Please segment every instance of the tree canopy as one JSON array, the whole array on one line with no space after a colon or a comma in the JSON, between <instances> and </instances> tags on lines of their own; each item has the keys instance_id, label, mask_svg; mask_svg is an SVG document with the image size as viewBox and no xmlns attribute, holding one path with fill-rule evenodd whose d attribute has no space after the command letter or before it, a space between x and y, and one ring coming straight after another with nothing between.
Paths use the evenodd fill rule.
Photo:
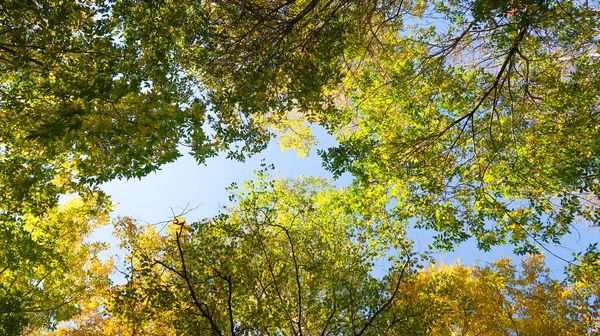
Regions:
<instances>
[{"instance_id":1,"label":"tree canopy","mask_svg":"<svg viewBox=\"0 0 600 336\"><path fill-rule=\"evenodd\" d=\"M574 334L594 333L599 320L593 305L600 282L600 255L596 246L576 247L563 284L551 279L538 257L571 232L600 227L600 137L597 119L600 107L600 2L594 1L552 0L359 1L355 0L186 0L182 1L92 0L8 0L0 3L0 329L6 334L58 332L69 334L381 334L386 332L416 334L554 334L571 325ZM354 183L342 190L319 178L291 180L272 179L263 172L231 198L232 205L215 218L189 224L177 215L164 232L128 219L109 220L110 198L101 191L100 184L117 179L141 178L188 152L201 164L220 154L239 161L261 151L276 137L283 148L296 148L302 156L316 146L325 167L337 177L349 172ZM435 230L434 250L450 250L471 238L483 252L509 243L517 254L532 255L519 269L503 259L489 266L428 266L428 251L413 251L407 227ZM110 283L111 262L97 256L106 246L85 240L94 228L111 222L127 255L124 286ZM323 127L338 140L333 148L319 147L310 129L316 124ZM390 256L384 276L374 276L373 265ZM59 204L60 196L74 195L72 202ZM548 319L548 310L561 318Z\"/></svg>"},{"instance_id":2,"label":"tree canopy","mask_svg":"<svg viewBox=\"0 0 600 336\"><path fill-rule=\"evenodd\" d=\"M541 255L523 259L521 269L503 258L488 266L434 265L423 269L421 256L414 252L402 226L390 219L390 215L376 199L366 200L358 209L352 190L337 190L329 183L317 178L302 178L295 180L273 179L260 174L256 182L248 182L245 188L232 195L234 203L218 216L190 224L180 215L161 228L151 225L138 225L130 218L122 218L117 224L119 241L126 250L126 283L112 288L110 294L103 293L104 304L82 312L77 324L58 328L56 335L98 334L191 335L378 335L382 334L405 335L507 335L591 335L598 331L598 311L594 309L594 289L565 284L551 278ZM376 268L386 264L384 274L376 277Z\"/></svg>"}]
</instances>

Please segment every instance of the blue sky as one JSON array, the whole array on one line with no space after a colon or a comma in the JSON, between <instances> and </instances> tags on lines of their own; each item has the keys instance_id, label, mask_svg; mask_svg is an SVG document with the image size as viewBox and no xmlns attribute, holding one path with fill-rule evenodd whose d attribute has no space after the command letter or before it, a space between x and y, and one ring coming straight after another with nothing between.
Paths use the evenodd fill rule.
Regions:
<instances>
[{"instance_id":1,"label":"blue sky","mask_svg":"<svg viewBox=\"0 0 600 336\"><path fill-rule=\"evenodd\" d=\"M274 164L277 172L286 177L292 178L302 175L317 175L328 178L332 178L331 174L322 167L321 160L314 149L307 158L299 158L294 150L282 152L276 142L272 142L266 150L244 162L228 160L223 155L215 158L208 159L205 165L198 165L192 157L188 155L183 156L173 163L165 165L162 169L141 179L122 180L112 181L103 185L102 189L110 195L118 206L115 210L114 215L128 216L151 223L171 219L171 206L176 212L187 205L198 208L186 216L190 220L195 220L215 215L221 207L227 203L227 193L224 189L234 182L240 182L254 178L254 171L261 168L262 159L267 164ZM320 128L315 133L323 147L335 145L334 139ZM350 183L350 176L344 176L335 183L340 186Z\"/></svg>"}]
</instances>

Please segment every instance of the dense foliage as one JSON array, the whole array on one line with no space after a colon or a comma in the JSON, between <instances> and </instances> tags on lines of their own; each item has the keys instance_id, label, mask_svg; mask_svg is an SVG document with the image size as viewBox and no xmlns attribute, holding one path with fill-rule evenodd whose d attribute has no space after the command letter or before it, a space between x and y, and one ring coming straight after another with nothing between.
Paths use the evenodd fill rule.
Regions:
<instances>
[{"instance_id":1,"label":"dense foliage","mask_svg":"<svg viewBox=\"0 0 600 336\"><path fill-rule=\"evenodd\" d=\"M495 245L511 244L517 254L539 254L573 231L600 227L600 134L597 119L600 107L600 4L596 1L550 0L451 0L447 1L349 0L150 0L8 0L0 2L0 332L4 334L45 333L59 325L58 334L383 334L565 334L568 325L574 335L597 332L598 317L593 305L600 282L600 255L596 246L576 247L573 260L566 260L567 283L552 281L536 255L517 268L502 260L491 266L427 266L427 251L413 252L405 229L412 226L436 231L433 249L450 250L470 238L485 252ZM109 279L112 263L97 256L106 246L85 240L94 228L109 223L110 201L98 186L114 179L141 178L188 152L200 163L220 154L239 160L261 151L276 136L283 148L295 148L304 156L317 144L310 127L319 124L338 139L335 148L317 148L327 169L336 176L351 172L354 184L340 191L320 179L277 180L260 173L257 182L249 182L222 216L192 224L177 216L164 232L122 218L113 223L129 264L122 272L128 283L116 286ZM374 265L391 256L383 276L374 275ZM59 196L76 197L59 206Z\"/></svg>"},{"instance_id":2,"label":"dense foliage","mask_svg":"<svg viewBox=\"0 0 600 336\"><path fill-rule=\"evenodd\" d=\"M424 270L398 222L392 221L378 198L364 199L359 207L352 190L336 190L328 182L315 178L303 178L295 180L274 180L260 174L256 182L249 182L244 189L232 195L236 202L219 216L190 224L180 215L166 225L166 235L154 225L140 225L126 217L117 222L119 240L126 251L127 283L108 289L75 319L76 324L59 328L55 335L95 334L100 335L142 334L147 335L380 335L448 335L453 333L463 335L590 335L600 331L599 314L593 301L598 289L563 284L550 278L541 256L523 259L520 269L505 258L486 266L440 265L431 264Z\"/></svg>"}]
</instances>

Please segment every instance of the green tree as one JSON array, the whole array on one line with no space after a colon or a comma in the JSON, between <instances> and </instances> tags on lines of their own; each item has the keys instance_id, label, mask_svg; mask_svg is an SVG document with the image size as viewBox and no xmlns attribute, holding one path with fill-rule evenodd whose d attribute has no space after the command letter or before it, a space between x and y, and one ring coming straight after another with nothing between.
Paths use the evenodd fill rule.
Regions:
<instances>
[{"instance_id":1,"label":"green tree","mask_svg":"<svg viewBox=\"0 0 600 336\"><path fill-rule=\"evenodd\" d=\"M80 239L91 230L91 224L84 221L78 229L60 222L80 219L47 219L63 211L58 206L59 195L80 194L86 204L100 198L100 204L108 204L104 196L91 196L98 184L117 178L141 177L178 157L180 145L189 145L200 163L217 152L218 145L227 142L209 138L202 129L206 115L204 105L193 97L192 84L175 59L176 44L169 41L146 40L131 28L129 21L135 16L122 16L117 3L98 0L71 1L67 0L9 1L0 2L0 228L2 243L0 266L3 287L0 297L2 304L0 329L8 334L18 333L24 325L36 326L42 323L55 323L71 313L56 313L61 302L65 302L63 310L71 312L71 293L67 290L86 286L86 279L78 273L84 272L85 255L73 252L91 249ZM40 230L49 230L52 234L42 240L37 239ZM60 279L75 277L80 283L62 284ZM59 283L55 288L50 285L49 275ZM44 221L42 228L27 223ZM82 209L94 219L90 207Z\"/></svg>"},{"instance_id":2,"label":"green tree","mask_svg":"<svg viewBox=\"0 0 600 336\"><path fill-rule=\"evenodd\" d=\"M400 225L387 221L385 211L376 199L359 201L346 191L337 191L321 179L307 178L293 181L273 180L260 175L257 182L251 182L237 195L231 195L236 202L222 214L212 219L189 224L181 217L177 217L167 225L167 234L161 234L152 226L142 229L125 218L119 225L119 234L128 252L127 284L122 285L111 312L115 317L125 319L135 333L152 333L158 320L169 325L179 334L319 334L324 333L347 334L374 334L388 323L384 317L398 291L401 279L412 271L410 246ZM393 249L398 251L391 260L390 273L396 275L394 282L389 275L380 280L372 275L375 264ZM350 212L351 203L361 208Z\"/></svg>"},{"instance_id":3,"label":"green tree","mask_svg":"<svg viewBox=\"0 0 600 336\"><path fill-rule=\"evenodd\" d=\"M510 241L523 253L534 251L537 243L556 242L578 218L597 223L597 135L594 127L598 101L597 22L599 10L595 3L566 1L453 1L428 4L420 1L285 1L147 2L126 0L109 3L45 1L23 5L10 1L2 6L6 28L1 34L3 75L2 110L3 209L10 214L18 212L17 202L28 201L38 211L66 188L49 182L56 176L70 174L69 184L92 184L122 177L140 177L177 157L179 141L190 146L199 162L222 150L239 159L264 147L270 138L269 126L286 133L303 126L298 117L321 123L337 135L341 146L321 152L328 166L335 173L351 170L360 185L384 184L398 203L398 216L418 219L419 225L440 231L437 247L447 248L474 235L483 249ZM214 128L210 138L203 130L206 121ZM310 136L301 131L299 139L311 142Z\"/></svg>"},{"instance_id":4,"label":"green tree","mask_svg":"<svg viewBox=\"0 0 600 336\"><path fill-rule=\"evenodd\" d=\"M76 193L93 203L95 186L110 179L141 177L178 158L181 145L187 146L199 162L222 151L239 160L264 148L275 132L283 133L283 146L306 150L312 140L305 122L319 122L338 138L339 146L320 151L327 167L337 175L349 170L355 177L354 188L344 192L357 199L347 205L362 217L372 212L365 207L376 196L378 208L396 202L388 225L376 222L364 232L401 232L408 223L438 231L434 247L447 250L474 236L482 250L510 242L518 253L536 252L547 243L557 243L580 222L598 226L598 97L599 93L598 2L561 0L493 1L378 1L338 0L225 1L47 0L21 2L10 0L0 3L0 226L5 242L3 267L10 267L9 258L17 254L21 264L42 265L47 248L52 246L52 258L72 262L70 252L35 240L37 227L25 224L62 211L56 206L60 194ZM285 235L299 240L298 251L310 247L309 231L294 236L275 218L263 218L255 229L250 221L227 221L234 213L221 218L224 227L203 231L201 223L183 225L169 236L177 242L163 261L171 269L165 283L186 282L176 261L185 253L209 254L186 239L196 235L245 262L253 263L226 249L225 227L246 233L266 227L275 248L285 248ZM35 285L39 274L28 273L33 267L12 269L11 276L25 285L5 290L6 312L23 312L22 307L41 307L19 301L48 295L47 303L56 302L49 287ZM591 291L600 274L597 249L592 245L572 267L574 279ZM220 311L217 317L180 322L198 329L208 323L213 332L239 326ZM201 290L227 293L227 270L213 266L205 273L222 280ZM305 327L302 312L283 319L292 332ZM137 268L156 273L158 265L143 266L134 252L132 278L137 279ZM369 308L349 320L360 325L375 311ZM396 283L390 279L373 284L379 293ZM156 285L130 282L135 294ZM12 325L23 325L32 319L17 314ZM345 244L356 244L349 232L341 232ZM395 248L393 240L382 241L378 249ZM256 249L257 237L251 235L243 241ZM146 234L130 229L126 240ZM320 314L309 305L300 309L306 314ZM251 325L240 311L240 326ZM203 315L198 303L186 307ZM209 272L214 268L225 274L222 278ZM295 276L285 275L289 289ZM268 309L292 309L283 304ZM302 306L290 298L287 303Z\"/></svg>"},{"instance_id":5,"label":"green tree","mask_svg":"<svg viewBox=\"0 0 600 336\"><path fill-rule=\"evenodd\" d=\"M4 335L19 335L37 330L51 328L59 322L68 320L78 313L82 304L91 297L97 287L108 285L108 276L113 270L111 261L101 261L97 254L106 247L101 243L91 243L85 241L93 229L108 222L108 209L102 204L103 200L96 195L91 195L85 199L76 198L42 216L25 214L17 221L1 219L0 243L2 247L0 251L0 332Z\"/></svg>"},{"instance_id":6,"label":"green tree","mask_svg":"<svg viewBox=\"0 0 600 336\"><path fill-rule=\"evenodd\" d=\"M247 182L242 190L232 196L233 203L219 216L189 224L181 215L166 223L142 226L129 218L122 218L117 226L122 245L128 252L122 272L128 281L124 284L100 289L75 319L49 333L56 336L141 334L146 335L210 335L302 335L328 334L345 335L559 335L594 335L600 327L600 316L596 308L597 288L565 283L552 279L541 255L523 258L520 268L504 258L486 266L440 265L431 262L427 268L422 268L399 224L391 221L383 206L381 194L359 197L350 190L338 190L322 179L273 180L263 174L254 182ZM384 268L384 257L389 258Z\"/></svg>"},{"instance_id":7,"label":"green tree","mask_svg":"<svg viewBox=\"0 0 600 336\"><path fill-rule=\"evenodd\" d=\"M337 136L340 145L321 152L328 168L338 175L348 170L355 176L358 189L385 186L397 204L396 214L400 220L416 219L418 226L439 231L435 246L446 250L473 236L484 251L497 244L512 243L518 253L531 253L548 243L556 243L579 222L597 225L598 134L595 120L598 109L598 25L600 8L596 2L558 1L443 1L431 3L420 1L346 1L212 2L204 21L206 29L219 33L205 36L205 44L191 43L189 50L204 50L212 62L199 70L207 89L207 97L217 113L246 117L258 124L279 125L283 133L290 131L289 115L320 123ZM311 140L304 133L298 138Z\"/></svg>"},{"instance_id":8,"label":"green tree","mask_svg":"<svg viewBox=\"0 0 600 336\"><path fill-rule=\"evenodd\" d=\"M6 1L1 4L0 57L1 80L0 98L0 145L2 210L14 214L19 213L20 203L30 203L31 208L41 212L55 203L58 194L69 192L78 186L101 183L116 178L141 177L167 162L173 161L178 155L177 147L184 134L195 137L197 148L206 145L207 139L200 128L204 115L203 108L193 101L188 83L180 76L175 62L165 55L156 55L155 51L127 34L127 29L111 15L109 2L99 1ZM198 151L198 158L202 160L213 153L207 146ZM52 182L54 177L69 175L63 186ZM164 44L155 44L154 48L173 48Z\"/></svg>"},{"instance_id":9,"label":"green tree","mask_svg":"<svg viewBox=\"0 0 600 336\"><path fill-rule=\"evenodd\" d=\"M322 153L334 173L349 170L357 177L357 185L364 187L372 183L388 185L391 196L398 201L398 215L403 218L416 218L419 226L439 231L435 247L450 249L457 243L474 236L482 249L509 242L516 245L517 253L530 253L543 243L558 243L577 221L597 225L597 180L598 136L594 122L598 109L598 81L597 28L598 7L563 1L543 1L538 3L516 2L504 3L482 2L462 2L431 5L422 15L441 15L435 26L413 30L411 35L384 34L375 57L350 59L349 63L358 65L349 68L341 99L347 120L338 135L341 146Z\"/></svg>"}]
</instances>

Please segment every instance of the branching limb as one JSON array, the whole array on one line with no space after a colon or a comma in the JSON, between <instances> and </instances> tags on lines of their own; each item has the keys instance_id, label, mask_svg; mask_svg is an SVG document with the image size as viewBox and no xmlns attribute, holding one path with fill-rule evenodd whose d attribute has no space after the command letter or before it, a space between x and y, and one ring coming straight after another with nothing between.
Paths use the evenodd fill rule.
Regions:
<instances>
[{"instance_id":1,"label":"branching limb","mask_svg":"<svg viewBox=\"0 0 600 336\"><path fill-rule=\"evenodd\" d=\"M404 263L401 269L397 282L393 291L391 295L387 301L380 308L376 310L367 322L359 332L354 335L360 336L363 335L366 330L371 326L379 314L380 314L391 305L394 299L395 299L400 287L400 285L403 279L405 271L408 265L409 265L410 259L407 259Z\"/></svg>"},{"instance_id":2,"label":"branching limb","mask_svg":"<svg viewBox=\"0 0 600 336\"><path fill-rule=\"evenodd\" d=\"M181 237L185 223L176 222L180 226L178 231L176 233L176 242L179 254L182 270L181 274L186 284L193 301L195 305L199 310L202 316L207 319L211 327L213 334L220 336L222 336L222 333L214 320L211 315L207 305L200 302L197 296L193 286L190 280L185 261L183 250L181 246Z\"/></svg>"}]
</instances>

